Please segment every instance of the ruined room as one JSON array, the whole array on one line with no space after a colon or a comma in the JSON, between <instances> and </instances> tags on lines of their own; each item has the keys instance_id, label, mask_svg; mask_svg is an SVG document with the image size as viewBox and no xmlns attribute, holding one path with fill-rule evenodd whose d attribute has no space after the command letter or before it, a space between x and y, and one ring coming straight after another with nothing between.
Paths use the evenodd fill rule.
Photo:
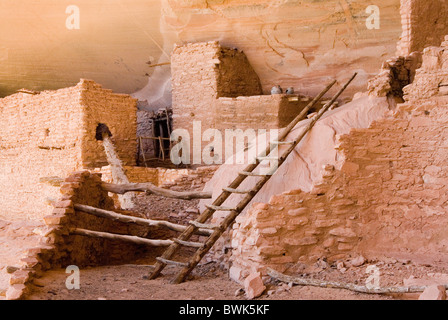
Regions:
<instances>
[{"instance_id":1,"label":"ruined room","mask_svg":"<svg viewBox=\"0 0 448 320\"><path fill-rule=\"evenodd\" d=\"M448 95L448 2L441 0L330 0L326 1L264 0L152 0L42 1L36 9L29 0L0 2L0 25L5 31L0 38L0 300L419 300L447 300L448 277Z\"/></svg>"}]
</instances>

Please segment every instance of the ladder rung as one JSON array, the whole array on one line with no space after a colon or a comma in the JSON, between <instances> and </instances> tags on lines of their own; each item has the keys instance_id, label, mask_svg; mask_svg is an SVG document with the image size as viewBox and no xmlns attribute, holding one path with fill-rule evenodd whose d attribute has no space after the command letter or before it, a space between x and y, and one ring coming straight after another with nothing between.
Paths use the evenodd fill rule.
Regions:
<instances>
[{"instance_id":1,"label":"ladder rung","mask_svg":"<svg viewBox=\"0 0 448 320\"><path fill-rule=\"evenodd\" d=\"M224 191L231 193L244 194L248 194L254 192L254 190L245 190L237 189L227 188L223 188L223 192Z\"/></svg>"},{"instance_id":2,"label":"ladder rung","mask_svg":"<svg viewBox=\"0 0 448 320\"><path fill-rule=\"evenodd\" d=\"M173 239L174 242L179 244L185 246L189 247L202 248L204 247L204 243L196 242L183 241L179 239L175 238L177 239Z\"/></svg>"},{"instance_id":3,"label":"ladder rung","mask_svg":"<svg viewBox=\"0 0 448 320\"><path fill-rule=\"evenodd\" d=\"M217 225L207 224L200 223L196 221L189 221L189 225L190 224L198 228L205 229L213 230L220 229L220 226Z\"/></svg>"},{"instance_id":4,"label":"ladder rung","mask_svg":"<svg viewBox=\"0 0 448 320\"><path fill-rule=\"evenodd\" d=\"M257 157L257 160L260 161L277 161L280 159L277 157Z\"/></svg>"},{"instance_id":5,"label":"ladder rung","mask_svg":"<svg viewBox=\"0 0 448 320\"><path fill-rule=\"evenodd\" d=\"M175 265L181 267L189 267L190 265L190 263L186 263L170 260L159 257L157 257L156 260L166 265Z\"/></svg>"},{"instance_id":6,"label":"ladder rung","mask_svg":"<svg viewBox=\"0 0 448 320\"><path fill-rule=\"evenodd\" d=\"M235 208L225 207L210 205L205 205L207 208L215 211L236 211L236 209Z\"/></svg>"},{"instance_id":7,"label":"ladder rung","mask_svg":"<svg viewBox=\"0 0 448 320\"><path fill-rule=\"evenodd\" d=\"M291 144L291 145L295 143L295 141L272 141L271 144L278 145L286 145Z\"/></svg>"},{"instance_id":8,"label":"ladder rung","mask_svg":"<svg viewBox=\"0 0 448 320\"><path fill-rule=\"evenodd\" d=\"M269 172L265 174L260 173L256 173L243 171L238 173L241 175L252 176L261 177L270 176L274 174L275 172L276 171Z\"/></svg>"}]
</instances>

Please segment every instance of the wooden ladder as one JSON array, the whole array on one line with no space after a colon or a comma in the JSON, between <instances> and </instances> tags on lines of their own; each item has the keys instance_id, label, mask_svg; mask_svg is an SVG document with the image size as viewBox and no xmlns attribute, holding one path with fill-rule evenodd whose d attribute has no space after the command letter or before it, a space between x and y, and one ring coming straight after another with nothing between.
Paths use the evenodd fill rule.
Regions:
<instances>
[{"instance_id":1,"label":"wooden ladder","mask_svg":"<svg viewBox=\"0 0 448 320\"><path fill-rule=\"evenodd\" d=\"M183 268L172 282L177 284L182 283L191 272L208 252L225 231L232 225L238 216L251 201L276 171L284 162L290 154L321 117L335 102L357 75L356 72L339 92L316 114L298 137L291 141L285 141L285 139L291 131L298 123L306 117L309 111L333 86L336 82L336 80L331 83L311 102L303 110L282 132L276 141L270 142L264 153L257 157L255 162L247 166L243 171L239 172L237 177L228 187L223 189L222 193L215 200L212 205L207 205L205 210L200 215L196 221L190 221L190 226L181 233L167 249L162 256L157 258L153 272L150 274L149 279L156 279L167 265L175 265ZM198 249L188 262L180 262L171 260L181 246L192 247ZM276 169L265 174L253 172L262 163L268 160L273 160L278 161L278 165ZM204 243L200 242L191 242L190 239L199 228L203 229L212 230L211 234ZM223 203L233 194L245 194L245 196L235 208L222 207ZM229 213L219 225L207 224L207 220L211 218L216 211L225 211ZM251 190L243 190L238 188L247 177L257 177L259 180ZM289 145L288 149L279 157L270 157L268 156L281 145Z\"/></svg>"}]
</instances>

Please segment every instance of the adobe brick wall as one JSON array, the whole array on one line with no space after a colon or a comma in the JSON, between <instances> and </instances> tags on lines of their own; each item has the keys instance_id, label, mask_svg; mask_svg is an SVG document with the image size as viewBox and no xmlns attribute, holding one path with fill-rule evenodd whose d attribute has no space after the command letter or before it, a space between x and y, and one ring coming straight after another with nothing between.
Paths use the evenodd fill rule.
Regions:
<instances>
[{"instance_id":1,"label":"adobe brick wall","mask_svg":"<svg viewBox=\"0 0 448 320\"><path fill-rule=\"evenodd\" d=\"M55 91L45 91L35 95L18 93L0 100L0 187L3 191L0 195L0 216L8 220L21 219L35 219L40 218L52 210L45 202L45 198L54 198L59 193L57 188L40 182L40 178L52 176L66 177L69 173L84 168L92 168L106 163L101 143L95 140L96 127L99 122L106 123L112 132L119 156L128 165L135 165L136 143L136 101L128 95L115 94L88 80L83 80L76 86Z\"/></svg>"},{"instance_id":2,"label":"adobe brick wall","mask_svg":"<svg viewBox=\"0 0 448 320\"><path fill-rule=\"evenodd\" d=\"M245 216L239 217L232 232L233 262L231 273L233 279L240 280L255 270L265 271L268 266L283 272L297 262L312 263L325 256L329 261L353 257L359 254L372 258L384 256L407 259L423 263L448 262L448 236L446 229L448 214L445 204L448 199L448 168L446 164L448 133L448 93L434 85L446 68L443 59L434 60L433 50L425 51L422 68L418 70L414 84L404 88L406 103L399 105L394 114L376 121L367 129L354 129L339 139L337 149L344 160L340 167L326 166L322 169L322 180L316 184L311 192L296 190L272 197L269 203L253 205ZM441 47L440 57L444 57L446 48ZM424 98L417 99L421 92Z\"/></svg>"},{"instance_id":3,"label":"adobe brick wall","mask_svg":"<svg viewBox=\"0 0 448 320\"><path fill-rule=\"evenodd\" d=\"M216 66L218 75L217 80L217 97L230 97L247 96L260 95L263 93L259 77L258 76L250 64L245 54L241 51L235 48L234 49L222 47L220 47L216 57L219 61L219 63L214 65Z\"/></svg>"}]
</instances>

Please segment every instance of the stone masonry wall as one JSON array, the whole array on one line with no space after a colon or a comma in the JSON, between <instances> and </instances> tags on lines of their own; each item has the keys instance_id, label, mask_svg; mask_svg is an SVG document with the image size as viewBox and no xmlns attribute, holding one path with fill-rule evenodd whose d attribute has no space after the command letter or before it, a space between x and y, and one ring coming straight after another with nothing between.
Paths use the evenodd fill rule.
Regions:
<instances>
[{"instance_id":1,"label":"stone masonry wall","mask_svg":"<svg viewBox=\"0 0 448 320\"><path fill-rule=\"evenodd\" d=\"M422 61L422 54L419 52L414 52L405 57L401 56L390 59L383 63L382 67L378 75L369 80L368 85L368 93L369 95L378 97L393 96L402 100L404 93L402 89L414 81L416 70L421 67Z\"/></svg>"},{"instance_id":2,"label":"stone masonry wall","mask_svg":"<svg viewBox=\"0 0 448 320\"><path fill-rule=\"evenodd\" d=\"M250 64L245 54L241 51L235 48L234 49L221 47L217 55L219 63L215 65L218 69L217 88L218 89L217 96L220 97L228 97L249 96L260 95L263 93L259 77L258 76Z\"/></svg>"},{"instance_id":3,"label":"stone masonry wall","mask_svg":"<svg viewBox=\"0 0 448 320\"><path fill-rule=\"evenodd\" d=\"M235 98L221 98L217 99L214 105L215 111L215 128L219 130L232 129L255 129L277 129L287 126L295 117L311 100L311 98L297 95L275 94L277 95L260 95L247 97L243 96Z\"/></svg>"},{"instance_id":4,"label":"stone masonry wall","mask_svg":"<svg viewBox=\"0 0 448 320\"><path fill-rule=\"evenodd\" d=\"M201 121L202 125L209 128L213 126L213 115L214 110L210 107L212 103L218 96L218 68L220 61L217 56L221 46L216 42L189 44L185 46L176 47L172 53L171 63L172 77L172 96L173 118L173 129L185 129L191 131L192 121Z\"/></svg>"},{"instance_id":5,"label":"stone masonry wall","mask_svg":"<svg viewBox=\"0 0 448 320\"><path fill-rule=\"evenodd\" d=\"M157 168L135 167L125 166L124 169L129 181L135 183L143 183L148 182L160 187L174 189L179 188L179 190L184 190L187 188L195 188L195 186L203 186L204 180L208 180L214 173L218 167L214 166L199 167L196 169L179 169ZM100 169L94 170L97 172L102 174L103 181L108 182L112 182L112 174L109 165Z\"/></svg>"},{"instance_id":6,"label":"stone masonry wall","mask_svg":"<svg viewBox=\"0 0 448 320\"><path fill-rule=\"evenodd\" d=\"M107 162L102 143L95 139L96 129L99 123L103 123L107 125L112 134L112 139L115 145L117 153L124 165L132 166L136 164L137 148L137 101L130 96L125 94L117 94L108 89L104 89L98 84L92 81L85 80L81 82L82 90L81 102L84 108L83 119L82 159L84 168L95 168L107 165Z\"/></svg>"},{"instance_id":7,"label":"stone masonry wall","mask_svg":"<svg viewBox=\"0 0 448 320\"><path fill-rule=\"evenodd\" d=\"M422 69L417 70L414 83L404 88L406 102L399 105L393 114L372 123L368 129L352 129L350 133L339 137L337 148L343 159L336 170L332 165L322 168L322 181L314 186L312 192L293 191L272 197L269 203L255 204L246 215L238 218L234 226L232 244L233 249L231 277L238 282L254 270L265 271L268 266L284 272L297 263L312 263L324 257L331 261L353 257L361 254L369 258L387 256L395 258L408 259L422 263L448 262L448 236L445 229L448 224L448 211L445 205L448 200L448 168L446 161L448 154L448 91L439 85L446 75L446 50L448 42L444 42L441 47L424 50Z\"/></svg>"},{"instance_id":8,"label":"stone masonry wall","mask_svg":"<svg viewBox=\"0 0 448 320\"><path fill-rule=\"evenodd\" d=\"M64 176L82 166L81 152L82 148L81 142L82 136L81 128L83 124L82 109L80 102L82 89L78 86L54 91L48 91L35 95L18 93L0 100L0 187L2 191L0 198L1 207L0 216L7 219L31 219L49 212L51 208L44 203L45 197L53 197L57 192L57 188L39 182L39 178L58 175Z\"/></svg>"},{"instance_id":9,"label":"stone masonry wall","mask_svg":"<svg viewBox=\"0 0 448 320\"><path fill-rule=\"evenodd\" d=\"M101 143L95 140L96 127L100 122L107 123L114 135L113 139L117 146L117 152L126 165L134 165L136 150L136 101L127 95L115 94L88 80L82 80L77 86L55 91L45 91L38 94L18 93L0 100L0 186L3 191L0 196L0 216L9 220L40 218L51 211L51 207L46 204L45 198L54 198L58 191L56 187L41 182L41 178L54 176L65 177L71 172L84 168L105 164L105 157Z\"/></svg>"},{"instance_id":10,"label":"stone masonry wall","mask_svg":"<svg viewBox=\"0 0 448 320\"><path fill-rule=\"evenodd\" d=\"M233 264L230 275L236 280L241 280L253 270L265 271L268 266L283 272L298 262L311 263L325 256L330 262L360 254L372 258L386 254L391 257L411 259L428 263L436 261L448 261L448 237L446 233L448 214L444 204L448 201L448 169L446 165L448 130L448 99L444 97L424 105L401 105L396 115L374 123L367 129L353 129L350 134L341 137L339 149L345 156L345 162L340 171L330 167L323 168L323 181L308 194L299 190L273 197L269 203L254 205L244 217L238 218L233 230Z\"/></svg>"},{"instance_id":11,"label":"stone masonry wall","mask_svg":"<svg viewBox=\"0 0 448 320\"><path fill-rule=\"evenodd\" d=\"M10 287L6 294L8 299L16 300L24 298L32 289L34 279L38 278L47 270L57 268L65 268L71 265L75 265L81 268L88 266L122 263L138 258L148 247L123 242L75 235L70 235L70 229L75 228L145 237L151 232L150 228L120 223L86 214L75 210L73 204L84 204L108 210L114 210L114 202L101 187L101 175L91 173L87 171L81 171L72 174L66 178L60 189L61 195L53 205L52 213L44 217L46 228L43 232L41 241L21 259L21 268L12 275L10 281ZM122 214L131 214L123 211Z\"/></svg>"},{"instance_id":12,"label":"stone masonry wall","mask_svg":"<svg viewBox=\"0 0 448 320\"><path fill-rule=\"evenodd\" d=\"M446 16L448 12L448 3L443 0L434 0L430 1L422 0L401 0L401 5L400 10L402 26L402 33L397 48L397 55L408 55L415 51L420 51L429 46L438 46L448 32L448 24L446 20Z\"/></svg>"}]
</instances>

